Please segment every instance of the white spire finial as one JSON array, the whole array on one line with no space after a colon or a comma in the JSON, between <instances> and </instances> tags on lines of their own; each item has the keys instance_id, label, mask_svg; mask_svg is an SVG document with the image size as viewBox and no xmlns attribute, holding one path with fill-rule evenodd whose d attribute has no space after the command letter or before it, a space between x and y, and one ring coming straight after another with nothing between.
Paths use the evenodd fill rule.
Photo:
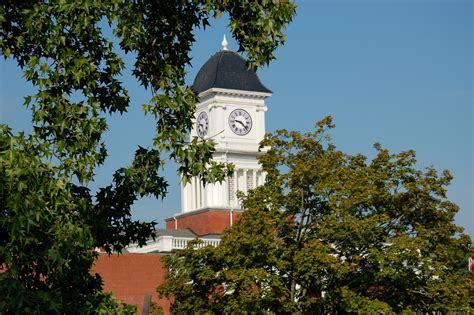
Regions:
<instances>
[{"instance_id":1,"label":"white spire finial","mask_svg":"<svg viewBox=\"0 0 474 315\"><path fill-rule=\"evenodd\" d=\"M225 35L224 33L223 39L221 44L222 46L222 50L226 51L228 50L227 45L228 47L228 43Z\"/></svg>"}]
</instances>

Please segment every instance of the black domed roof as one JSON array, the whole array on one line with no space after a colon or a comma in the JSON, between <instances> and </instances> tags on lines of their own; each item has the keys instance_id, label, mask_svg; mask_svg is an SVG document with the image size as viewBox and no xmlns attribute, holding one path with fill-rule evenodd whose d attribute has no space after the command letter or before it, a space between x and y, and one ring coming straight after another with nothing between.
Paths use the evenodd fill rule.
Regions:
<instances>
[{"instance_id":1,"label":"black domed roof","mask_svg":"<svg viewBox=\"0 0 474 315\"><path fill-rule=\"evenodd\" d=\"M200 93L212 88L219 88L239 90L258 92L273 93L261 83L257 75L254 71L247 69L245 59L236 53L226 50L222 50L211 57L202 67L199 71L195 79L193 86L197 93Z\"/></svg>"}]
</instances>

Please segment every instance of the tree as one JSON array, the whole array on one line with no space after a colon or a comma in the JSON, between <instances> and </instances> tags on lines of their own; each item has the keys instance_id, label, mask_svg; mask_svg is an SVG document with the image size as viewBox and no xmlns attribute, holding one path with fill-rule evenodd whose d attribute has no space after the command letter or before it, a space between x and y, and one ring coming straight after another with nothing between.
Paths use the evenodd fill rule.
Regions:
<instances>
[{"instance_id":1,"label":"tree","mask_svg":"<svg viewBox=\"0 0 474 315\"><path fill-rule=\"evenodd\" d=\"M33 130L30 134L14 133L7 125L0 125L0 279L0 313L112 313L121 308L110 296L102 293L100 276L90 274L90 269L97 255L93 248L102 247L108 252L120 252L130 241L142 244L152 235L154 223L142 223L131 220L130 208L137 198L150 195L160 198L166 197L167 181L159 174L168 157L178 162L183 181L197 175L205 182L220 181L233 170L230 166L209 161L214 149L212 142L193 139L188 142L197 96L184 80L185 68L190 62L189 51L194 40L193 29L209 25L208 19L227 11L230 17L230 27L242 50L248 53L251 68L264 65L274 58L273 52L285 39L282 31L295 13L295 5L286 1L210 1L206 0L148 1L4 1L0 7L0 48L4 58L13 58L23 71L25 79L37 89L35 94L26 96L24 105L31 109ZM87 187L94 179L94 170L105 161L108 152L101 136L107 128L106 114L125 113L131 102L126 89L119 80L125 65L119 52L134 54L133 76L154 96L143 107L144 113L157 119L153 148L138 148L132 164L116 171L110 185L99 189L95 196ZM109 27L115 39L108 34Z\"/></svg>"},{"instance_id":2,"label":"tree","mask_svg":"<svg viewBox=\"0 0 474 315\"><path fill-rule=\"evenodd\" d=\"M233 313L242 310L259 313L309 313L313 314L344 313L396 313L474 311L474 282L466 267L467 257L473 253L471 240L453 221L458 207L446 198L446 187L452 178L448 171L440 173L430 167L423 171L417 169L414 150L393 154L376 143L376 156L370 161L363 155L352 155L341 152L330 142L327 130L334 127L331 117L316 123L316 131L303 134L284 130L266 136L261 145L271 147L259 160L267 175L265 184L242 197L244 212L240 220L231 228L225 231L220 245L216 248L209 247L197 250L190 247L165 258L170 271L165 284L159 287L158 292L174 301L172 308L178 313L195 308L198 312L208 310L217 313Z\"/></svg>"}]
</instances>

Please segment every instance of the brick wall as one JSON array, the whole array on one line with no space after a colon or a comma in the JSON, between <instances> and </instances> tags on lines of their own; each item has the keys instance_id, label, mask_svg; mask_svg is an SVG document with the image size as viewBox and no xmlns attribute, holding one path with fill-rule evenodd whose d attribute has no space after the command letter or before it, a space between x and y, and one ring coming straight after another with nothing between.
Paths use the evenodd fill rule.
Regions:
<instances>
[{"instance_id":1,"label":"brick wall","mask_svg":"<svg viewBox=\"0 0 474 315\"><path fill-rule=\"evenodd\" d=\"M182 214L176 217L177 223L177 228L188 228L200 236L208 234L221 234L225 228L230 227L230 210L206 210L188 214ZM174 218L166 219L166 229L175 229L175 222ZM232 213L233 217L233 222L237 221L240 215L240 212L235 211Z\"/></svg>"},{"instance_id":2,"label":"brick wall","mask_svg":"<svg viewBox=\"0 0 474 315\"><path fill-rule=\"evenodd\" d=\"M163 283L166 272L161 261L161 254L148 254L129 253L120 255L113 255L101 254L95 264L92 270L93 273L99 273L103 279L105 291L113 292L114 296L120 300L129 304L134 304L139 306L139 314L141 314L143 304L146 293L152 294L152 302L159 304L162 307L165 314L170 314L169 310L170 304L168 300L164 299L159 299L156 290L157 286Z\"/></svg>"}]
</instances>

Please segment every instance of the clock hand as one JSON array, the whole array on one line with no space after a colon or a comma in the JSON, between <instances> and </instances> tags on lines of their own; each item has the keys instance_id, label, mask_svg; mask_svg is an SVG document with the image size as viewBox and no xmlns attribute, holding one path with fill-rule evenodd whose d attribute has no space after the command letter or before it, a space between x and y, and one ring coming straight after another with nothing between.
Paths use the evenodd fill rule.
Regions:
<instances>
[{"instance_id":1,"label":"clock hand","mask_svg":"<svg viewBox=\"0 0 474 315\"><path fill-rule=\"evenodd\" d=\"M242 128L243 126L246 130L246 127L242 121L236 119L234 120L242 125Z\"/></svg>"},{"instance_id":2,"label":"clock hand","mask_svg":"<svg viewBox=\"0 0 474 315\"><path fill-rule=\"evenodd\" d=\"M245 124L241 121L238 122L243 126L243 128L246 130L248 130L249 126Z\"/></svg>"},{"instance_id":3,"label":"clock hand","mask_svg":"<svg viewBox=\"0 0 474 315\"><path fill-rule=\"evenodd\" d=\"M199 129L202 133L204 130L204 124L202 124L200 123L198 127L198 131Z\"/></svg>"}]
</instances>

